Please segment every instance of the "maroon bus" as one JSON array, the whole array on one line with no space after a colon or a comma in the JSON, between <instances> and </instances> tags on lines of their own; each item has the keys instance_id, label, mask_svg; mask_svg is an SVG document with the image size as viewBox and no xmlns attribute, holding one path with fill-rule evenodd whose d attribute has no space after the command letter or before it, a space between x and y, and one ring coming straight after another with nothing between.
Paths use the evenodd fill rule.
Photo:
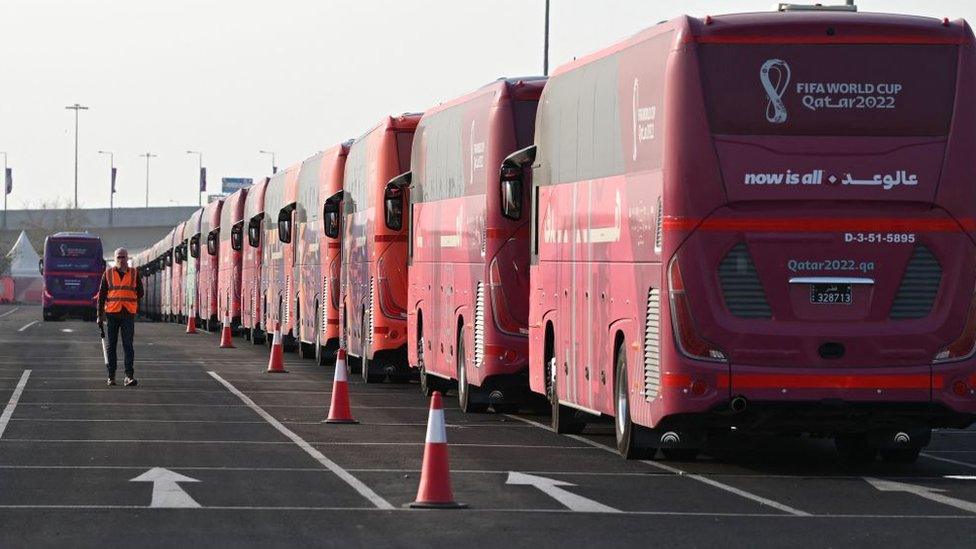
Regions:
<instances>
[{"instance_id":1,"label":"maroon bus","mask_svg":"<svg viewBox=\"0 0 976 549\"><path fill-rule=\"evenodd\" d=\"M217 199L204 206L201 222L200 234L204 245L200 255L198 279L198 293L199 315L203 323L204 330L215 331L220 329L221 321L218 317L217 296L219 259L218 254L220 250L219 242L221 214L223 199Z\"/></svg>"},{"instance_id":2,"label":"maroon bus","mask_svg":"<svg viewBox=\"0 0 976 549\"><path fill-rule=\"evenodd\" d=\"M580 431L588 416L614 416L619 451L627 457L648 456L663 447L666 458L692 458L713 432L811 433L833 437L842 456L855 460L913 461L929 440L931 428L969 426L976 412L976 306L974 302L976 203L971 164L976 136L973 34L965 22L892 15L815 11L678 18L559 68L546 85L537 116L535 147L514 154L509 163L533 168L530 352L531 387L551 399L555 431Z\"/></svg>"},{"instance_id":3,"label":"maroon bus","mask_svg":"<svg viewBox=\"0 0 976 549\"><path fill-rule=\"evenodd\" d=\"M295 350L295 341L294 310L296 286L293 277L295 258L295 240L292 232L294 211L297 207L298 177L301 165L297 164L273 175L267 184L264 197L263 250L261 261L261 276L263 323L270 331L279 322L281 328L283 348L287 350ZM271 345L273 339L267 338L267 344Z\"/></svg>"},{"instance_id":4,"label":"maroon bus","mask_svg":"<svg viewBox=\"0 0 976 549\"><path fill-rule=\"evenodd\" d=\"M402 219L404 193L399 186L387 184L394 178L408 171L413 135L421 114L404 114L397 117L388 117L351 144L344 170L342 210L342 250L341 259L342 331L350 357L354 357L365 382L379 382L388 377L404 378L410 375L406 354L406 300L407 296L406 231ZM393 214L384 220L384 210Z\"/></svg>"},{"instance_id":5,"label":"maroon bus","mask_svg":"<svg viewBox=\"0 0 976 549\"><path fill-rule=\"evenodd\" d=\"M529 216L504 209L501 182L512 169L500 167L509 154L532 144L536 108L546 79L542 78L502 79L426 112L418 125L412 148L408 260L409 283L407 325L409 362L418 369L423 392L449 388L456 379L458 399L463 412L482 411L492 404L496 411L516 411L528 390ZM508 196L509 202L528 203L528 187L518 187L516 197Z\"/></svg>"},{"instance_id":6,"label":"maroon bus","mask_svg":"<svg viewBox=\"0 0 976 549\"><path fill-rule=\"evenodd\" d=\"M170 298L169 321L181 323L185 321L183 310L183 262L185 258L184 236L183 233L186 222L182 221L174 229L171 242L172 252L172 264L170 278Z\"/></svg>"},{"instance_id":7,"label":"maroon bus","mask_svg":"<svg viewBox=\"0 0 976 549\"><path fill-rule=\"evenodd\" d=\"M341 201L342 179L350 143L343 143L311 157L303 163L299 177L298 199L294 217L297 252L294 278L298 283L296 320L298 325L299 353L303 358L314 358L320 366L333 361L339 344L339 287L340 247L338 219L338 205ZM326 216L325 203L331 198L331 215ZM328 216L331 226L324 223Z\"/></svg>"},{"instance_id":8,"label":"maroon bus","mask_svg":"<svg viewBox=\"0 0 976 549\"><path fill-rule=\"evenodd\" d=\"M240 325L241 315L242 252L244 241L244 206L248 190L244 188L237 191L225 198L221 211L218 251L219 267L217 277L217 308L220 323L227 317L235 329Z\"/></svg>"},{"instance_id":9,"label":"maroon bus","mask_svg":"<svg viewBox=\"0 0 976 549\"><path fill-rule=\"evenodd\" d=\"M264 199L268 178L262 176L249 187L245 200L243 218L247 234L246 243L243 247L242 258L241 303L241 327L245 337L254 344L264 343L261 301L262 275Z\"/></svg>"}]
</instances>

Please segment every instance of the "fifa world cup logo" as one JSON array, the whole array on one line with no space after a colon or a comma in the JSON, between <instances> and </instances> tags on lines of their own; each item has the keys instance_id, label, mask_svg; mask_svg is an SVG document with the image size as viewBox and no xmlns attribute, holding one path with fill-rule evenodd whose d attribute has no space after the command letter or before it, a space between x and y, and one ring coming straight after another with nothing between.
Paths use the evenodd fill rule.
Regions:
<instances>
[{"instance_id":1,"label":"fifa world cup logo","mask_svg":"<svg viewBox=\"0 0 976 549\"><path fill-rule=\"evenodd\" d=\"M791 75L789 66L785 61L778 59L769 59L762 66L760 72L760 80L768 99L766 107L766 118L771 123L777 124L784 123L787 119L787 111L782 98L787 88Z\"/></svg>"}]
</instances>

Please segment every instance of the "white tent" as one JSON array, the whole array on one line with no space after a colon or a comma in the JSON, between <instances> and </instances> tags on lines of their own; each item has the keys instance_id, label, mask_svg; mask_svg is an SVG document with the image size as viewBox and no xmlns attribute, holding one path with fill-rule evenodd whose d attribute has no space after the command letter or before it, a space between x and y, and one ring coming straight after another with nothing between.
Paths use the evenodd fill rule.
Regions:
<instances>
[{"instance_id":1,"label":"white tent","mask_svg":"<svg viewBox=\"0 0 976 549\"><path fill-rule=\"evenodd\" d=\"M11 249L6 255L11 261L10 275L16 277L40 277L38 266L40 257L31 244L25 232L22 231L17 240Z\"/></svg>"}]
</instances>

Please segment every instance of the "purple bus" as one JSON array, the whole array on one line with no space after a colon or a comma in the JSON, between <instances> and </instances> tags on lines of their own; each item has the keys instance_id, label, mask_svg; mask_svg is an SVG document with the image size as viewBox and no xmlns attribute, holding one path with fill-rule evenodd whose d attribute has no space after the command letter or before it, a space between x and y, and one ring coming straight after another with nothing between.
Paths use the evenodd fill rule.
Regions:
<instances>
[{"instance_id":1,"label":"purple bus","mask_svg":"<svg viewBox=\"0 0 976 549\"><path fill-rule=\"evenodd\" d=\"M69 232L61 232L45 237L43 258L39 267L44 279L44 288L42 300L43 321L57 320L69 315L75 315L87 320L95 320L100 278L106 267L100 238L89 233Z\"/></svg>"}]
</instances>

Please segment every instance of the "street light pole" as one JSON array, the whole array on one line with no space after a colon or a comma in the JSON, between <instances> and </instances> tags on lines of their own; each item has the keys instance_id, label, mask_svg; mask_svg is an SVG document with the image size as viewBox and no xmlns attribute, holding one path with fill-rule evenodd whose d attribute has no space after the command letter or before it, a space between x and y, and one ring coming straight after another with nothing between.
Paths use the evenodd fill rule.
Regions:
<instances>
[{"instance_id":1,"label":"street light pole","mask_svg":"<svg viewBox=\"0 0 976 549\"><path fill-rule=\"evenodd\" d=\"M197 151L187 150L186 153L189 154L194 154L198 156L198 178L202 178L203 167L202 164L202 151ZM198 185L198 206L202 206L202 193L205 191L200 191L199 187ZM199 179L197 184L199 185Z\"/></svg>"},{"instance_id":2,"label":"street light pole","mask_svg":"<svg viewBox=\"0 0 976 549\"><path fill-rule=\"evenodd\" d=\"M3 223L2 225L5 230L7 226L7 197L8 193L7 184L7 153L4 151L0 151L4 158L3 164L4 164L3 174L4 188L4 202Z\"/></svg>"},{"instance_id":3,"label":"street light pole","mask_svg":"<svg viewBox=\"0 0 976 549\"><path fill-rule=\"evenodd\" d=\"M109 220L109 225L113 226L114 197L115 190L114 183L115 183L114 178L115 171L114 162L114 152L99 150L98 154L106 154L110 156L110 197Z\"/></svg>"},{"instance_id":4,"label":"street light pole","mask_svg":"<svg viewBox=\"0 0 976 549\"><path fill-rule=\"evenodd\" d=\"M75 125L74 156L74 208L78 210L78 141L79 113L80 110L88 110L88 107L75 103L74 105L64 107L68 110L75 110Z\"/></svg>"},{"instance_id":5,"label":"street light pole","mask_svg":"<svg viewBox=\"0 0 976 549\"><path fill-rule=\"evenodd\" d=\"M550 0L545 0L545 15L544 38L544 57L543 61L544 65L543 75L548 76L549 46L549 37L550 15Z\"/></svg>"},{"instance_id":6,"label":"street light pole","mask_svg":"<svg viewBox=\"0 0 976 549\"><path fill-rule=\"evenodd\" d=\"M149 175L150 159L155 157L159 155L148 152L138 156L147 158L146 159L146 208L150 207L149 206Z\"/></svg>"},{"instance_id":7,"label":"street light pole","mask_svg":"<svg viewBox=\"0 0 976 549\"><path fill-rule=\"evenodd\" d=\"M263 154L267 154L271 156L272 166L272 173L275 174L277 170L277 167L275 157L275 152L271 151L260 150L259 153Z\"/></svg>"}]
</instances>

